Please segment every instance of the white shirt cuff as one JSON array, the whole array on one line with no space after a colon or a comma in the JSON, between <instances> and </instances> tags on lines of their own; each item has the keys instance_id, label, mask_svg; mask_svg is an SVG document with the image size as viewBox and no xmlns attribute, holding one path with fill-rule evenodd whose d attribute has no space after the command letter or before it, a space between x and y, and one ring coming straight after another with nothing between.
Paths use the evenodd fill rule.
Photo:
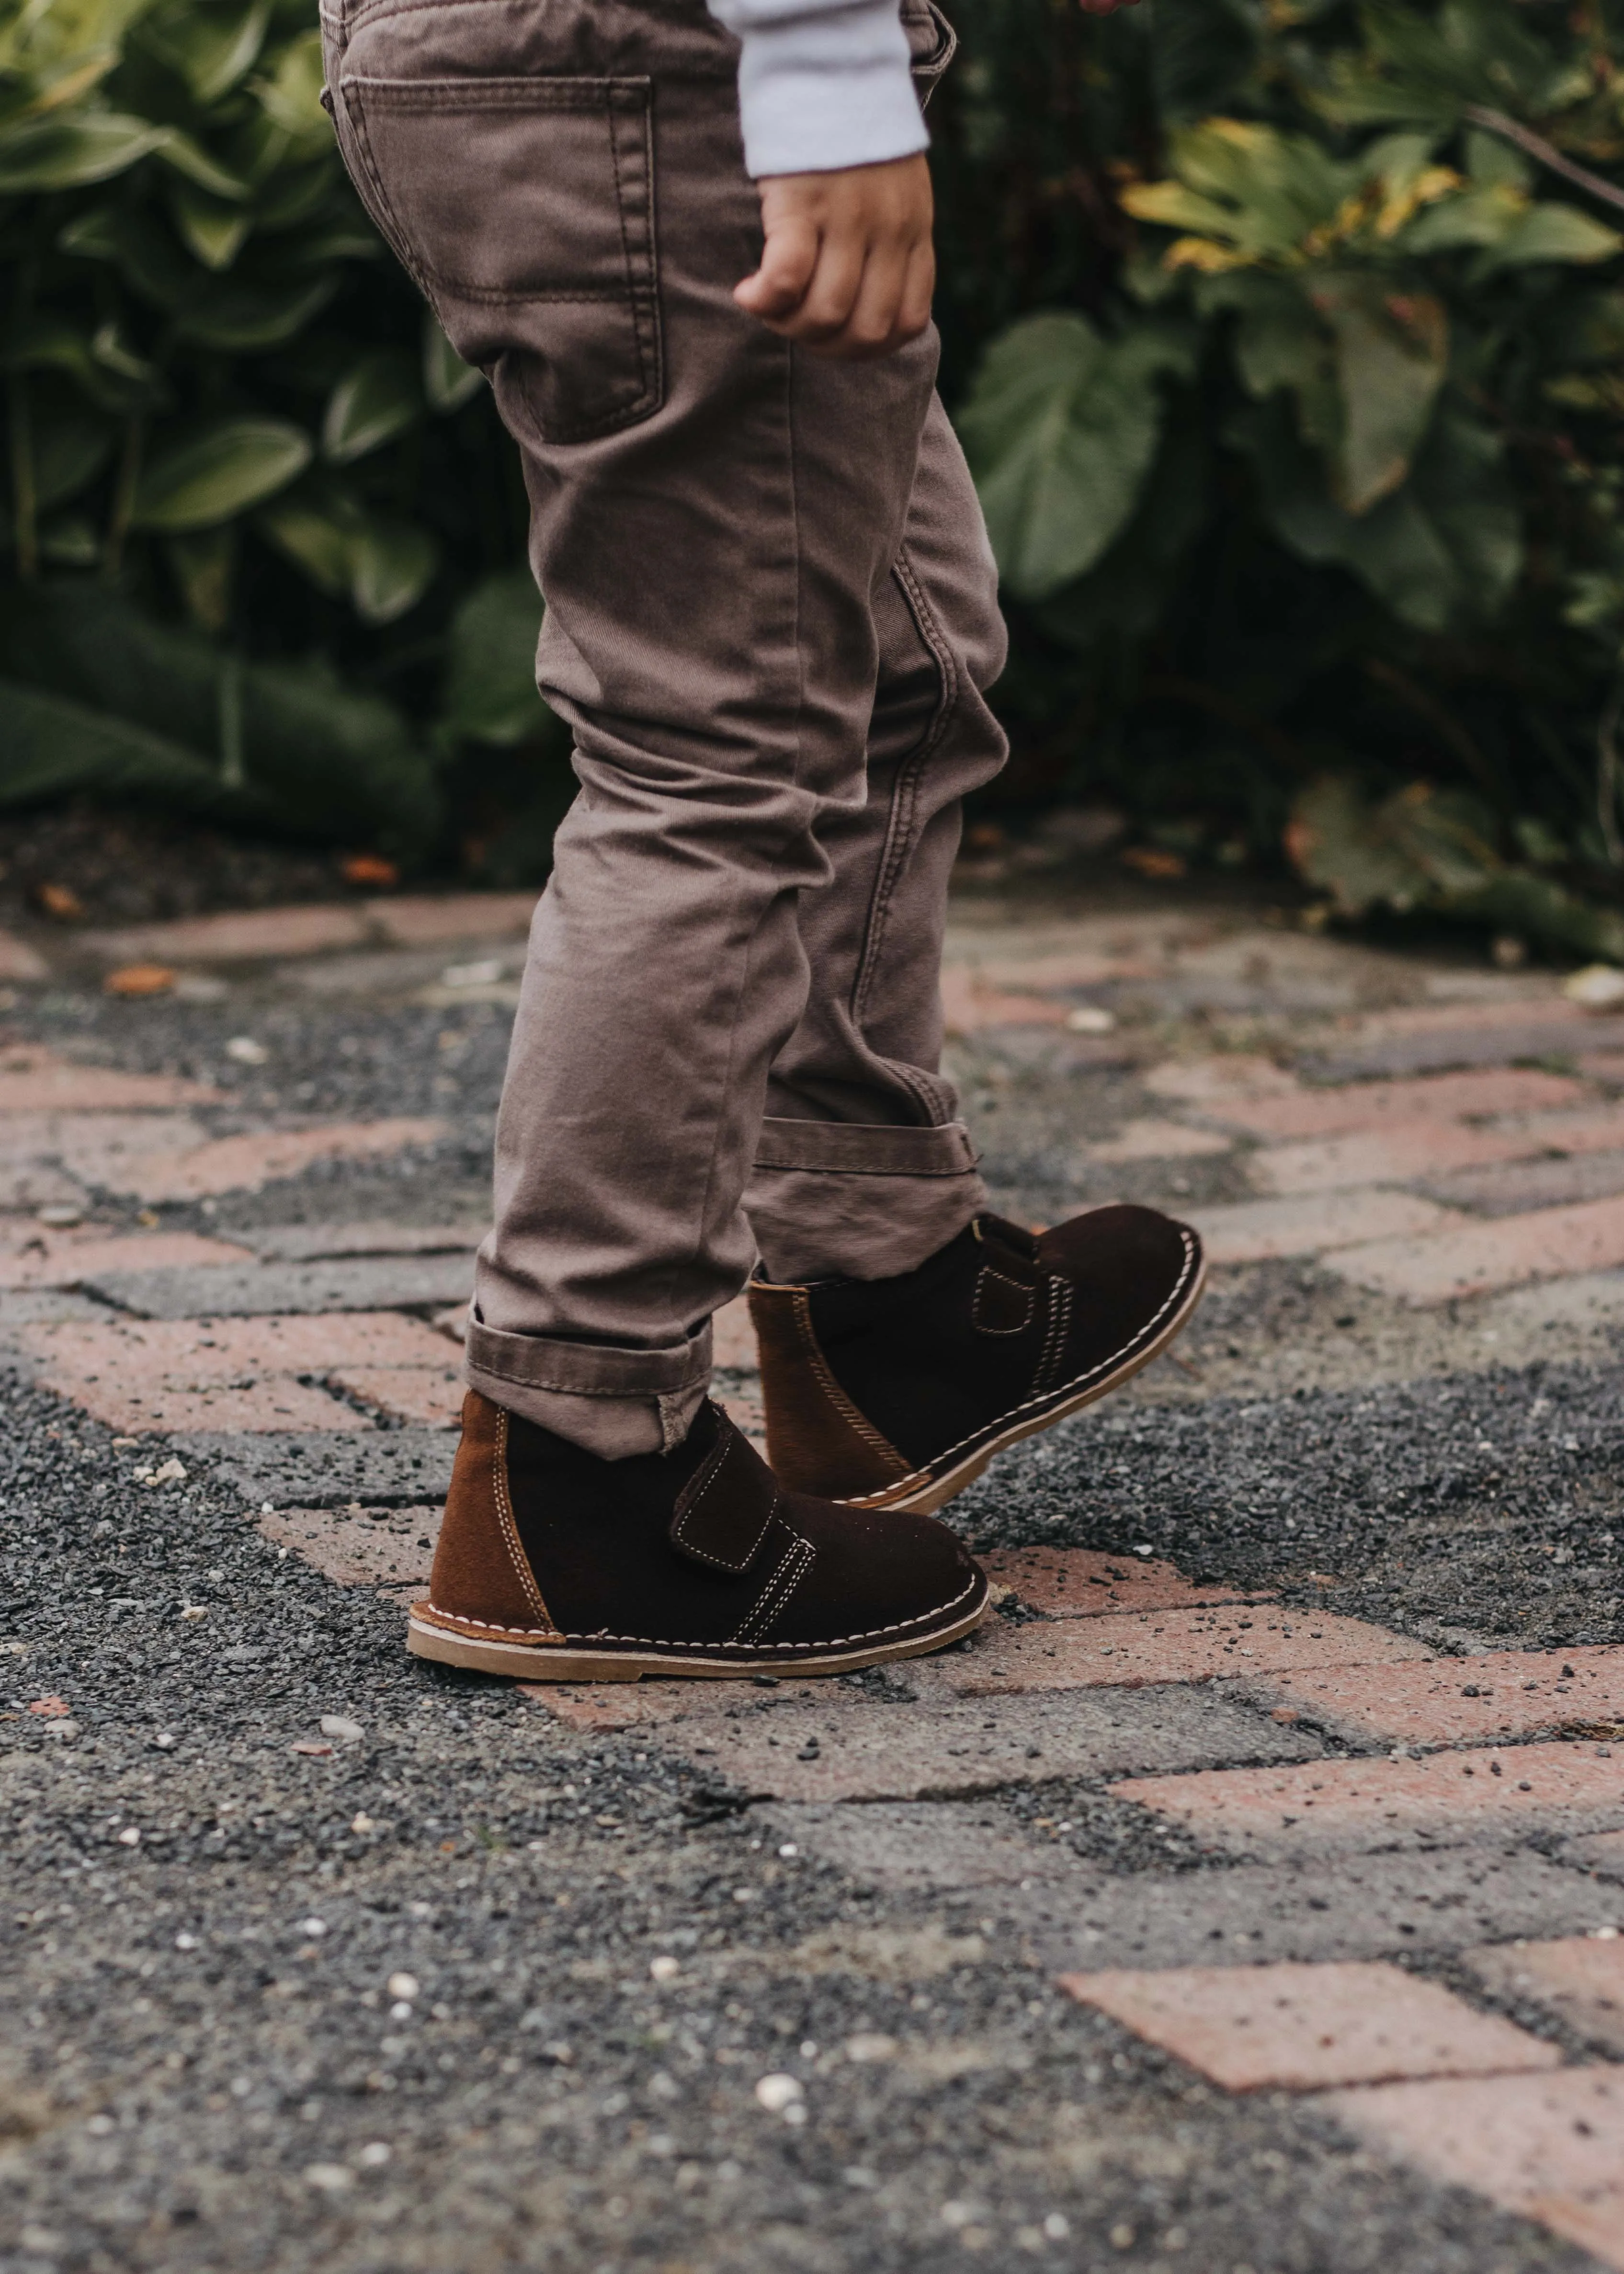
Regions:
<instances>
[{"instance_id":1,"label":"white shirt cuff","mask_svg":"<svg viewBox=\"0 0 1624 2274\"><path fill-rule=\"evenodd\" d=\"M712 11L741 39L739 89L747 170L752 177L841 169L899 159L927 148L929 139L911 75L909 46L895 0L857 0L855 4L817 7L815 0L802 0L795 13L778 12L784 0L712 0Z\"/></svg>"}]
</instances>

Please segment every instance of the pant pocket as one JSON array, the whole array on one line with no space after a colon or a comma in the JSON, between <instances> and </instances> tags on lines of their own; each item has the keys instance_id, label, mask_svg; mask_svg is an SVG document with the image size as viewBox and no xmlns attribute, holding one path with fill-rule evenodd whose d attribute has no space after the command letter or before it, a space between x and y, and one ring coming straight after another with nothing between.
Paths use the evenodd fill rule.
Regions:
<instances>
[{"instance_id":1,"label":"pant pocket","mask_svg":"<svg viewBox=\"0 0 1624 2274\"><path fill-rule=\"evenodd\" d=\"M544 440L570 443L609 433L653 413L664 398L652 166L650 81L641 78L477 77L410 79L340 76L340 136L363 200L431 302L459 355L488 371L509 357L519 392Z\"/></svg>"}]
</instances>

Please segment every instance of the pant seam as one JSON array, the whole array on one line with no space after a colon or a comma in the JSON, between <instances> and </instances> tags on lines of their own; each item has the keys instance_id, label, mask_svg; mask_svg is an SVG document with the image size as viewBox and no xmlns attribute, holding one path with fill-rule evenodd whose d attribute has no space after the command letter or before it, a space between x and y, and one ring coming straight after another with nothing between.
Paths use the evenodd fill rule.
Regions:
<instances>
[{"instance_id":1,"label":"pant seam","mask_svg":"<svg viewBox=\"0 0 1624 2274\"><path fill-rule=\"evenodd\" d=\"M861 1032L882 951L895 889L918 836L915 825L919 785L927 764L944 738L959 695L957 665L903 546L898 551L891 570L921 637L936 669L939 700L914 751L900 763L894 786L885 844L883 849L850 1004L853 1025ZM939 1089L920 1069L891 1060L891 1068L935 1125L943 1111Z\"/></svg>"}]
</instances>

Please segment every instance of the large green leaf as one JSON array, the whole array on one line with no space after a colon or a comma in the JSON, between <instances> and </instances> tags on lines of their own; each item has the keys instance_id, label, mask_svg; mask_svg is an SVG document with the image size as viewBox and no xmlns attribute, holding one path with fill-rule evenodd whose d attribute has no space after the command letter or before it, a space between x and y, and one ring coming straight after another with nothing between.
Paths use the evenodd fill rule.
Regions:
<instances>
[{"instance_id":1,"label":"large green leaf","mask_svg":"<svg viewBox=\"0 0 1624 2274\"><path fill-rule=\"evenodd\" d=\"M388 348L371 351L357 360L339 380L329 399L320 433L323 456L336 466L350 463L396 437L421 418L424 406L418 375L409 355Z\"/></svg>"},{"instance_id":2,"label":"large green leaf","mask_svg":"<svg viewBox=\"0 0 1624 2274\"><path fill-rule=\"evenodd\" d=\"M543 611L539 595L528 570L514 570L511 574L486 578L465 598L453 619L449 636L446 680L441 697L441 725L450 737L508 748L535 739L552 716L538 695L536 681L536 650Z\"/></svg>"},{"instance_id":3,"label":"large green leaf","mask_svg":"<svg viewBox=\"0 0 1624 2274\"><path fill-rule=\"evenodd\" d=\"M215 349L242 351L274 347L296 338L337 292L339 279L329 273L304 282L262 285L237 279L209 282L202 292L195 292L177 323L182 337Z\"/></svg>"},{"instance_id":4,"label":"large green leaf","mask_svg":"<svg viewBox=\"0 0 1624 2274\"><path fill-rule=\"evenodd\" d=\"M211 271L223 271L231 266L254 227L254 215L242 205L225 202L184 179L176 184L169 201L177 229L193 256Z\"/></svg>"},{"instance_id":5,"label":"large green leaf","mask_svg":"<svg viewBox=\"0 0 1624 2274\"><path fill-rule=\"evenodd\" d=\"M1448 365L1448 332L1443 305L1431 295L1391 293L1377 278L1327 276L1313 288L1313 304L1333 334L1342 412L1342 444L1337 455L1337 490L1341 501L1351 514L1361 515L1402 484L1423 440Z\"/></svg>"},{"instance_id":6,"label":"large green leaf","mask_svg":"<svg viewBox=\"0 0 1624 2274\"><path fill-rule=\"evenodd\" d=\"M347 597L364 622L386 625L406 613L425 594L439 565L439 548L430 533L415 523L371 511L348 489L328 478L304 484L272 502L255 519L259 532L327 594Z\"/></svg>"},{"instance_id":7,"label":"large green leaf","mask_svg":"<svg viewBox=\"0 0 1624 2274\"><path fill-rule=\"evenodd\" d=\"M351 547L351 593L356 610L364 621L376 625L388 624L410 611L423 598L433 578L439 560L439 548L432 534L419 525L398 517L368 515L356 531Z\"/></svg>"},{"instance_id":8,"label":"large green leaf","mask_svg":"<svg viewBox=\"0 0 1624 2274\"><path fill-rule=\"evenodd\" d=\"M202 754L120 715L62 694L0 676L0 743L6 759L0 770L0 810L14 810L87 793L119 801L151 802L202 815L264 822L274 817L266 800L224 790L216 770Z\"/></svg>"},{"instance_id":9,"label":"large green leaf","mask_svg":"<svg viewBox=\"0 0 1624 2274\"><path fill-rule=\"evenodd\" d=\"M462 360L431 312L425 312L423 337L422 366L424 391L432 407L443 414L455 410L478 393L484 380L481 372Z\"/></svg>"},{"instance_id":10,"label":"large green leaf","mask_svg":"<svg viewBox=\"0 0 1624 2274\"><path fill-rule=\"evenodd\" d=\"M0 194L56 192L97 183L124 172L164 144L169 130L138 117L109 112L88 112L78 117L49 117L0 131Z\"/></svg>"},{"instance_id":11,"label":"large green leaf","mask_svg":"<svg viewBox=\"0 0 1624 2274\"><path fill-rule=\"evenodd\" d=\"M308 436L289 422L278 418L244 417L219 419L154 450L143 472L136 493L133 526L175 534L211 527L259 505L302 473L313 454Z\"/></svg>"},{"instance_id":12,"label":"large green leaf","mask_svg":"<svg viewBox=\"0 0 1624 2274\"><path fill-rule=\"evenodd\" d=\"M429 842L439 819L438 796L429 755L393 706L374 697L362 697L316 666L249 666L240 674L244 786L232 811L320 841L375 844L414 856ZM202 636L159 625L116 597L78 582L19 594L0 614L0 674L72 702L192 755L218 782L222 651Z\"/></svg>"},{"instance_id":13,"label":"large green leaf","mask_svg":"<svg viewBox=\"0 0 1624 2274\"><path fill-rule=\"evenodd\" d=\"M1545 262L1589 264L1611 259L1624 248L1624 237L1575 207L1553 201L1531 205L1485 253L1485 267L1506 267Z\"/></svg>"},{"instance_id":14,"label":"large green leaf","mask_svg":"<svg viewBox=\"0 0 1624 2274\"><path fill-rule=\"evenodd\" d=\"M271 0L255 0L245 9L232 0L223 6L209 4L209 0L184 0L184 5L169 7L149 36L161 54L184 73L194 98L201 104L214 104L245 76L259 56L272 15Z\"/></svg>"},{"instance_id":15,"label":"large green leaf","mask_svg":"<svg viewBox=\"0 0 1624 2274\"><path fill-rule=\"evenodd\" d=\"M1081 315L1057 313L1028 318L1003 335L989 350L959 421L1000 568L1011 590L1023 598L1041 600L1092 568L1124 527L1154 456L1163 413L1157 373L1189 368L1189 350L1180 338L1151 323L1117 342L1107 342Z\"/></svg>"}]
</instances>

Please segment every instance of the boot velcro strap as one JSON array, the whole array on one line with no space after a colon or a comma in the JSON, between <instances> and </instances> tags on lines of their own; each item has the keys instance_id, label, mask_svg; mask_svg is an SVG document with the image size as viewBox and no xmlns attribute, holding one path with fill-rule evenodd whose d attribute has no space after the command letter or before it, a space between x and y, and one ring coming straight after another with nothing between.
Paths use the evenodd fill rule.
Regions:
<instances>
[{"instance_id":1,"label":"boot velcro strap","mask_svg":"<svg viewBox=\"0 0 1624 2274\"><path fill-rule=\"evenodd\" d=\"M731 1573L745 1572L762 1547L780 1495L771 1472L726 1416L718 1412L718 1442L678 1498L669 1534L674 1547L697 1562Z\"/></svg>"}]
</instances>

